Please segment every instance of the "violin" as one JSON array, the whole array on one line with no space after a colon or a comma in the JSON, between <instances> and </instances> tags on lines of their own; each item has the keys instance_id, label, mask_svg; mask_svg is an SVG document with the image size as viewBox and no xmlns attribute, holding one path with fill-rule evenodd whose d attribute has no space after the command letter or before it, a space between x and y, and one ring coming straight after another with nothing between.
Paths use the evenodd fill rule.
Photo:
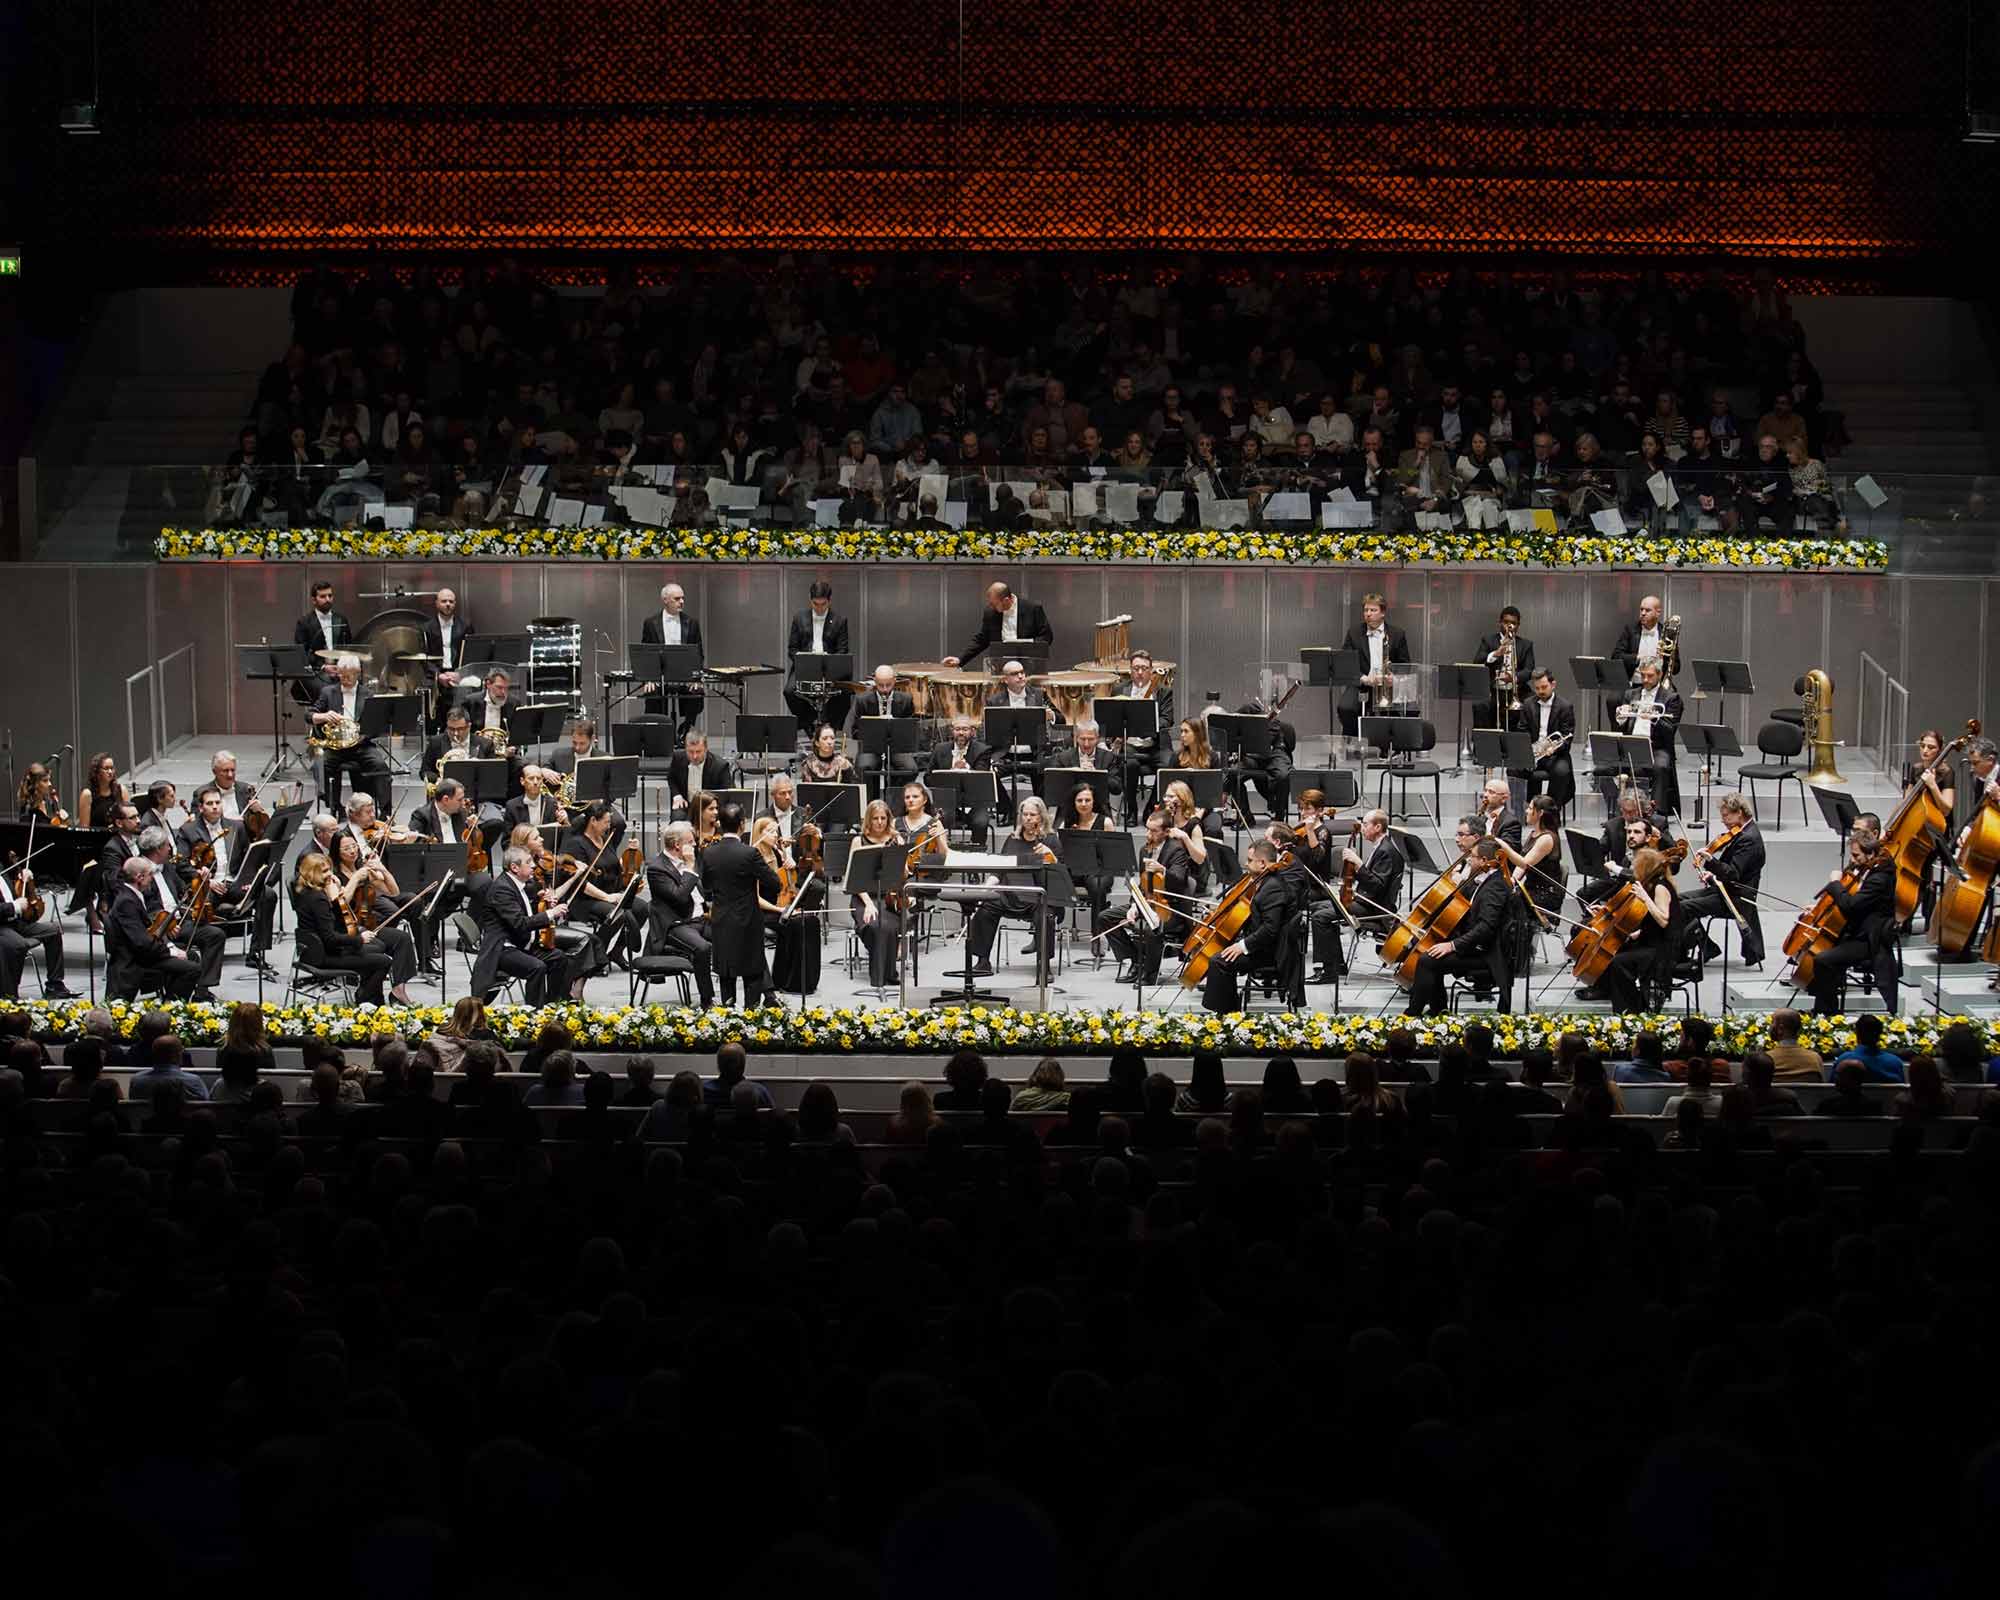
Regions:
<instances>
[{"instance_id":1,"label":"violin","mask_svg":"<svg viewBox=\"0 0 2000 1600\"><path fill-rule=\"evenodd\" d=\"M1587 923L1573 934L1565 949L1573 960L1576 977L1587 985L1599 983L1618 951L1637 934L1649 918L1646 894L1634 880L1623 883L1594 909ZM1687 842L1682 839L1662 852L1670 872L1688 857Z\"/></svg>"},{"instance_id":2,"label":"violin","mask_svg":"<svg viewBox=\"0 0 2000 1600\"><path fill-rule=\"evenodd\" d=\"M619 866L621 877L621 886L628 885L644 871L644 851L640 844L634 842L626 845L621 851L619 857Z\"/></svg>"},{"instance_id":3,"label":"violin","mask_svg":"<svg viewBox=\"0 0 2000 1600\"><path fill-rule=\"evenodd\" d=\"M1201 917L1183 944L1183 964L1179 979L1183 988L1193 988L1204 980L1213 961L1237 939L1249 920L1256 888L1262 874L1246 873L1221 896L1216 905ZM1294 859L1287 850L1265 871L1274 872L1290 868Z\"/></svg>"},{"instance_id":4,"label":"violin","mask_svg":"<svg viewBox=\"0 0 2000 1600\"><path fill-rule=\"evenodd\" d=\"M488 873L491 867L490 854L484 842L484 830L476 824L468 832L465 868L467 875Z\"/></svg>"},{"instance_id":5,"label":"violin","mask_svg":"<svg viewBox=\"0 0 2000 1600\"><path fill-rule=\"evenodd\" d=\"M23 926L29 926L41 921L46 909L44 901L36 891L34 877L28 863L34 852L34 832L37 819L31 816L26 852L19 860L17 878L11 890L18 905L18 915Z\"/></svg>"},{"instance_id":6,"label":"violin","mask_svg":"<svg viewBox=\"0 0 2000 1600\"><path fill-rule=\"evenodd\" d=\"M781 909L788 908L802 891L807 878L824 875L823 836L817 825L808 822L801 825L789 853L791 864L778 866L781 888L778 903Z\"/></svg>"},{"instance_id":7,"label":"violin","mask_svg":"<svg viewBox=\"0 0 2000 1600\"><path fill-rule=\"evenodd\" d=\"M197 872L194 890L173 910L162 909L149 921L148 932L151 937L171 944L178 935L184 919L205 903L207 885L212 872L212 866L204 866Z\"/></svg>"},{"instance_id":8,"label":"violin","mask_svg":"<svg viewBox=\"0 0 2000 1600\"><path fill-rule=\"evenodd\" d=\"M1744 823L1729 829L1696 851L1693 856L1693 864L1698 868L1704 866L1708 860L1723 851L1741 835L1748 824Z\"/></svg>"},{"instance_id":9,"label":"violin","mask_svg":"<svg viewBox=\"0 0 2000 1600\"><path fill-rule=\"evenodd\" d=\"M1358 877L1359 863L1353 860L1344 860L1342 868L1338 900L1342 908L1351 911L1355 897Z\"/></svg>"},{"instance_id":10,"label":"violin","mask_svg":"<svg viewBox=\"0 0 2000 1600\"><path fill-rule=\"evenodd\" d=\"M1835 897L1834 888L1851 895L1859 886L1866 874L1890 858L1886 848L1879 845L1873 853L1844 870L1837 884L1822 889L1802 912L1784 942L1783 953L1794 960L1794 983L1800 987L1809 987L1815 974L1817 957L1843 939L1846 926L1846 913Z\"/></svg>"},{"instance_id":11,"label":"violin","mask_svg":"<svg viewBox=\"0 0 2000 1600\"><path fill-rule=\"evenodd\" d=\"M756 847L759 853L772 868L779 881L779 891L775 904L763 900L761 888L759 892L759 905L766 910L783 910L790 902L796 892L798 880L797 872L788 859L781 840L767 835Z\"/></svg>"},{"instance_id":12,"label":"violin","mask_svg":"<svg viewBox=\"0 0 2000 1600\"><path fill-rule=\"evenodd\" d=\"M597 867L610 845L611 836L607 833L588 866L582 866L574 856L562 855L554 858L553 869L557 874L566 871L572 874L568 883L547 896L552 906L565 905L576 893L579 887ZM552 923L536 931L537 942L544 951L554 951L556 944L555 927Z\"/></svg>"}]
</instances>

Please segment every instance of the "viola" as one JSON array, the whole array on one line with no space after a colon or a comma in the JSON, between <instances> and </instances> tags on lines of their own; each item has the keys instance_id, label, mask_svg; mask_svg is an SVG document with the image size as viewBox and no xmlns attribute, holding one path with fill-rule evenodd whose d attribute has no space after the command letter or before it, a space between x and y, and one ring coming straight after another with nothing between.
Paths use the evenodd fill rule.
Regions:
<instances>
[{"instance_id":1,"label":"viola","mask_svg":"<svg viewBox=\"0 0 2000 1600\"><path fill-rule=\"evenodd\" d=\"M1694 853L1693 861L1695 866L1700 867L1705 866L1708 861L1731 845L1744 831L1748 824L1744 823L1727 830Z\"/></svg>"},{"instance_id":2,"label":"viola","mask_svg":"<svg viewBox=\"0 0 2000 1600\"><path fill-rule=\"evenodd\" d=\"M19 872L10 888L18 906L18 917L23 926L29 926L41 921L46 909L45 902L36 889L33 873L24 861L18 868L9 868L9 872ZM32 844L32 831L29 838Z\"/></svg>"},{"instance_id":3,"label":"viola","mask_svg":"<svg viewBox=\"0 0 2000 1600\"><path fill-rule=\"evenodd\" d=\"M630 884L644 869L644 848L635 841L625 846L621 851L619 857L619 865L621 877L621 886Z\"/></svg>"},{"instance_id":4,"label":"viola","mask_svg":"<svg viewBox=\"0 0 2000 1600\"><path fill-rule=\"evenodd\" d=\"M1256 888L1261 875L1246 873L1221 896L1216 905L1201 917L1183 944L1183 963L1179 979L1183 988L1192 988L1203 981L1214 959L1236 941L1250 917ZM1289 868L1294 858L1286 851L1266 872L1273 872Z\"/></svg>"}]
</instances>

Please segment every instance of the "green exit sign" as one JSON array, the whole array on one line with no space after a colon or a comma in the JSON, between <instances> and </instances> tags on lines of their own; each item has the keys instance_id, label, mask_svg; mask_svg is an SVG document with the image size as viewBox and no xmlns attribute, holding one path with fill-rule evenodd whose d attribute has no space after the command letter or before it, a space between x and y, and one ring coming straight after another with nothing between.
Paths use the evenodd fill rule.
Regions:
<instances>
[{"instance_id":1,"label":"green exit sign","mask_svg":"<svg viewBox=\"0 0 2000 1600\"><path fill-rule=\"evenodd\" d=\"M19 251L0 249L0 277L17 277L21 275L21 256Z\"/></svg>"}]
</instances>

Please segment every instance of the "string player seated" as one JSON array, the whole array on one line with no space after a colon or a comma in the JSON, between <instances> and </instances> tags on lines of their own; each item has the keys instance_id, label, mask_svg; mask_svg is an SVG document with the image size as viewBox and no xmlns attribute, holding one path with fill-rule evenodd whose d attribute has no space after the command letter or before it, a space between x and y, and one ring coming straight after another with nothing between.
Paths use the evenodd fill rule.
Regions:
<instances>
[{"instance_id":1,"label":"string player seated","mask_svg":"<svg viewBox=\"0 0 2000 1600\"><path fill-rule=\"evenodd\" d=\"M1011 889L995 899L979 901L971 915L968 932L968 956L974 977L992 976L991 953L1002 917L1028 921L1035 930L1023 953L1036 957L1037 982L1044 980L1054 948L1061 907L1066 903L1072 888L1068 873L1061 868L1049 834L1047 806L1040 798L1032 796L1023 799L1017 813L1016 830L1000 850L1025 866L1050 868L1047 872L1024 877L1022 882L1047 890L1046 894L1027 895Z\"/></svg>"},{"instance_id":2,"label":"string player seated","mask_svg":"<svg viewBox=\"0 0 2000 1600\"><path fill-rule=\"evenodd\" d=\"M1288 927L1297 911L1296 885L1292 874L1277 867L1281 847L1266 836L1251 842L1244 869L1255 882L1248 918L1234 940L1213 956L1203 983L1203 1008L1221 1015L1241 1011L1241 978L1255 972L1278 969L1286 953Z\"/></svg>"},{"instance_id":3,"label":"string player seated","mask_svg":"<svg viewBox=\"0 0 2000 1600\"><path fill-rule=\"evenodd\" d=\"M1474 836L1471 843L1466 877L1469 906L1449 938L1436 942L1419 955L1409 1001L1411 1015L1442 1013L1446 1007L1446 978L1454 975L1483 978L1493 986L1503 1013L1511 1008L1511 979L1506 950L1513 891L1500 869L1501 841L1491 836ZM1469 831L1462 822L1459 833L1463 844Z\"/></svg>"}]
</instances>

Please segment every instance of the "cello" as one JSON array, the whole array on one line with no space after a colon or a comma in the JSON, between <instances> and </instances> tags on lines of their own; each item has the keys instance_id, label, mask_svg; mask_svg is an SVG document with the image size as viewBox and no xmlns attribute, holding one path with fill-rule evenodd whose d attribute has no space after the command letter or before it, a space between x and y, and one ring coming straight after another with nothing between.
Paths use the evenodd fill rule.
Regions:
<instances>
[{"instance_id":1,"label":"cello","mask_svg":"<svg viewBox=\"0 0 2000 1600\"><path fill-rule=\"evenodd\" d=\"M1622 946L1642 928L1648 917L1645 897L1634 880L1622 883L1592 913L1587 922L1573 935L1564 948L1573 961L1576 978L1590 987L1599 984ZM1687 841L1679 840L1660 852L1670 875L1687 857Z\"/></svg>"},{"instance_id":2,"label":"cello","mask_svg":"<svg viewBox=\"0 0 2000 1600\"><path fill-rule=\"evenodd\" d=\"M1958 874L1947 877L1930 919L1930 931L1941 957L1960 959L1970 954L1979 921L1987 906L1996 871L2000 869L2000 800L1996 800L1992 776L1981 783L1982 795L1957 853ZM1900 892L1903 870L1899 861L1898 884Z\"/></svg>"},{"instance_id":3,"label":"cello","mask_svg":"<svg viewBox=\"0 0 2000 1600\"><path fill-rule=\"evenodd\" d=\"M1803 910L1784 942L1783 953L1795 962L1793 982L1799 987L1808 987L1814 978L1817 956L1841 942L1846 930L1846 913L1834 897L1834 884L1818 892L1811 904ZM1843 872L1836 886L1846 895L1857 890L1867 872L1887 859L1887 851L1878 843L1873 853L1858 863L1851 863ZM1898 868L1899 898L1901 873Z\"/></svg>"},{"instance_id":4,"label":"cello","mask_svg":"<svg viewBox=\"0 0 2000 1600\"><path fill-rule=\"evenodd\" d=\"M1204 980L1213 960L1237 940L1250 917L1256 888L1263 874L1245 873L1220 898L1215 905L1199 919L1183 944L1183 963L1180 975L1181 986L1185 989L1196 987ZM1288 868L1294 859L1286 850L1264 871L1271 872Z\"/></svg>"},{"instance_id":5,"label":"cello","mask_svg":"<svg viewBox=\"0 0 2000 1600\"><path fill-rule=\"evenodd\" d=\"M1401 917L1380 946L1379 955L1384 964L1393 969L1400 987L1413 988L1419 961L1426 950L1450 936L1469 908L1472 875L1468 870L1463 879L1455 879L1452 874L1470 858L1470 849L1463 851L1413 903L1407 916Z\"/></svg>"}]
</instances>

